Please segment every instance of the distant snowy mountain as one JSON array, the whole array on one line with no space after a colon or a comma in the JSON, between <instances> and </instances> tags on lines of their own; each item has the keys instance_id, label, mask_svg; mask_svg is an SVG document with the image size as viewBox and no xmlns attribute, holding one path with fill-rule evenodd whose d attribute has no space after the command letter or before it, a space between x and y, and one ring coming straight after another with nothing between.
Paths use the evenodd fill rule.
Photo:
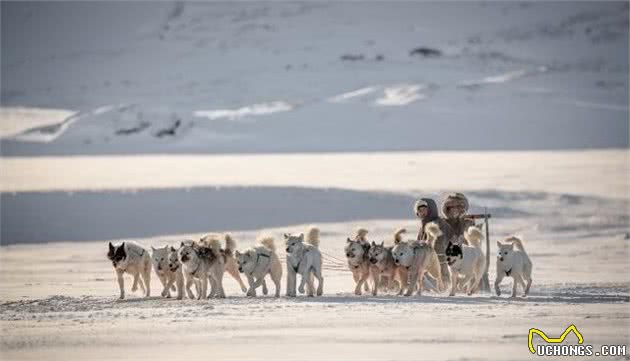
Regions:
<instances>
[{"instance_id":1,"label":"distant snowy mountain","mask_svg":"<svg viewBox=\"0 0 630 361\"><path fill-rule=\"evenodd\" d=\"M469 149L546 149L628 147L628 4L620 2L502 3L266 3L34 2L2 2L1 103L4 123L20 118L6 116L16 107L65 109L73 115L3 135L1 150L3 155L80 154L365 151Z\"/></svg>"}]
</instances>

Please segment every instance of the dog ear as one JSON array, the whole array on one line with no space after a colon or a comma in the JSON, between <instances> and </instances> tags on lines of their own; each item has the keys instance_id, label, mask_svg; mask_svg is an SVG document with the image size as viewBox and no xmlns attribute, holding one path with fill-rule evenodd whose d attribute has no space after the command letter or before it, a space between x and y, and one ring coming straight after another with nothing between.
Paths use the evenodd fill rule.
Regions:
<instances>
[{"instance_id":1,"label":"dog ear","mask_svg":"<svg viewBox=\"0 0 630 361\"><path fill-rule=\"evenodd\" d=\"M399 244L401 243L401 239L398 237L397 236L394 240L394 244L398 245Z\"/></svg>"},{"instance_id":2,"label":"dog ear","mask_svg":"<svg viewBox=\"0 0 630 361\"><path fill-rule=\"evenodd\" d=\"M151 248L152 252L155 252L156 250L152 245Z\"/></svg>"},{"instance_id":3,"label":"dog ear","mask_svg":"<svg viewBox=\"0 0 630 361\"><path fill-rule=\"evenodd\" d=\"M289 234L285 233L284 234L284 238L287 239L289 238Z\"/></svg>"},{"instance_id":4,"label":"dog ear","mask_svg":"<svg viewBox=\"0 0 630 361\"><path fill-rule=\"evenodd\" d=\"M502 245L502 243L498 241L495 243L497 243L497 247L499 247L499 249Z\"/></svg>"},{"instance_id":5,"label":"dog ear","mask_svg":"<svg viewBox=\"0 0 630 361\"><path fill-rule=\"evenodd\" d=\"M111 242L109 242L109 250L110 252L114 252L115 248Z\"/></svg>"},{"instance_id":6,"label":"dog ear","mask_svg":"<svg viewBox=\"0 0 630 361\"><path fill-rule=\"evenodd\" d=\"M302 241L304 240L304 234L302 233L301 232L298 238L301 240L299 241Z\"/></svg>"},{"instance_id":7,"label":"dog ear","mask_svg":"<svg viewBox=\"0 0 630 361\"><path fill-rule=\"evenodd\" d=\"M234 254L235 257L239 257L241 254L237 249Z\"/></svg>"},{"instance_id":8,"label":"dog ear","mask_svg":"<svg viewBox=\"0 0 630 361\"><path fill-rule=\"evenodd\" d=\"M376 244L373 240L371 243L372 248L373 247L377 246L376 245Z\"/></svg>"},{"instance_id":9,"label":"dog ear","mask_svg":"<svg viewBox=\"0 0 630 361\"><path fill-rule=\"evenodd\" d=\"M180 248L183 247L184 247L184 243L185 242L181 241Z\"/></svg>"},{"instance_id":10,"label":"dog ear","mask_svg":"<svg viewBox=\"0 0 630 361\"><path fill-rule=\"evenodd\" d=\"M347 241L347 243L351 243L352 241L348 236L347 239L346 243Z\"/></svg>"},{"instance_id":11,"label":"dog ear","mask_svg":"<svg viewBox=\"0 0 630 361\"><path fill-rule=\"evenodd\" d=\"M384 245L384 241L382 241L380 245L382 248Z\"/></svg>"},{"instance_id":12,"label":"dog ear","mask_svg":"<svg viewBox=\"0 0 630 361\"><path fill-rule=\"evenodd\" d=\"M170 246L170 251L172 252L176 252L176 249L172 246Z\"/></svg>"}]
</instances>

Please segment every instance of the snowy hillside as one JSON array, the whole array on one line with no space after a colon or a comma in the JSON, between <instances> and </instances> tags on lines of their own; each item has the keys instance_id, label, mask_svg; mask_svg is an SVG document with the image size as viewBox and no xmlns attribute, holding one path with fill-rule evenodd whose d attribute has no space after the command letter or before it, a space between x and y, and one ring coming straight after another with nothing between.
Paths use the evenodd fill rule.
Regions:
<instances>
[{"instance_id":1,"label":"snowy hillside","mask_svg":"<svg viewBox=\"0 0 630 361\"><path fill-rule=\"evenodd\" d=\"M43 4L2 2L2 106L61 108L75 113L62 124L51 116L52 126L23 129L21 134L5 134L1 149L4 155L253 152L482 149L540 149L628 147L628 3L366 3L359 6L349 3L53 3Z\"/></svg>"}]
</instances>

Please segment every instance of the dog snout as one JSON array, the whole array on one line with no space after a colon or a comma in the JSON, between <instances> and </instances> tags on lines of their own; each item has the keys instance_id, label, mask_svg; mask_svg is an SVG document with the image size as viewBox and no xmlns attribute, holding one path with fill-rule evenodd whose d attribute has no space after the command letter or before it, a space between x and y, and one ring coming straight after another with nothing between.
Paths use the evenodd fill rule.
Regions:
<instances>
[{"instance_id":1,"label":"dog snout","mask_svg":"<svg viewBox=\"0 0 630 361\"><path fill-rule=\"evenodd\" d=\"M241 272L242 274L243 270L242 267L239 267L239 272Z\"/></svg>"},{"instance_id":2,"label":"dog snout","mask_svg":"<svg viewBox=\"0 0 630 361\"><path fill-rule=\"evenodd\" d=\"M373 258L370 258L370 262L373 264L376 264L377 263L377 259Z\"/></svg>"},{"instance_id":3,"label":"dog snout","mask_svg":"<svg viewBox=\"0 0 630 361\"><path fill-rule=\"evenodd\" d=\"M157 268L160 272L162 270L162 266L159 264L158 264Z\"/></svg>"},{"instance_id":4,"label":"dog snout","mask_svg":"<svg viewBox=\"0 0 630 361\"><path fill-rule=\"evenodd\" d=\"M187 262L189 258L188 259L188 255L183 255L182 258L182 262Z\"/></svg>"},{"instance_id":5,"label":"dog snout","mask_svg":"<svg viewBox=\"0 0 630 361\"><path fill-rule=\"evenodd\" d=\"M395 258L394 261L394 262L397 266L399 264L399 260Z\"/></svg>"},{"instance_id":6,"label":"dog snout","mask_svg":"<svg viewBox=\"0 0 630 361\"><path fill-rule=\"evenodd\" d=\"M290 252L289 248L287 246L286 251L286 252Z\"/></svg>"},{"instance_id":7,"label":"dog snout","mask_svg":"<svg viewBox=\"0 0 630 361\"><path fill-rule=\"evenodd\" d=\"M352 257L351 253L347 252L349 253L346 253L346 257L350 258L351 257Z\"/></svg>"},{"instance_id":8,"label":"dog snout","mask_svg":"<svg viewBox=\"0 0 630 361\"><path fill-rule=\"evenodd\" d=\"M499 259L502 263L504 259L503 257L499 257Z\"/></svg>"}]
</instances>

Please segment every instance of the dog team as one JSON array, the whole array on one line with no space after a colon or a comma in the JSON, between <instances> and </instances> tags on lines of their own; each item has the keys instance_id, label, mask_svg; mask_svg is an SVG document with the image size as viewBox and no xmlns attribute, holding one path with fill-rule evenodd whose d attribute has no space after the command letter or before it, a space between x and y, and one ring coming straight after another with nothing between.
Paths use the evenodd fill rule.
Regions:
<instances>
[{"instance_id":1,"label":"dog team","mask_svg":"<svg viewBox=\"0 0 630 361\"><path fill-rule=\"evenodd\" d=\"M441 218L434 199L422 198L414 203L414 212L423 224L415 240L403 240L406 229L399 229L394 233L391 246L367 240L368 230L360 227L352 238L347 238L344 249L347 262L355 283L354 294L361 295L363 290L377 296L379 290L409 296L415 293L420 296L424 288L439 293L450 288L449 295L454 296L458 292L465 292L468 296L478 292L487 264L481 246L482 232L466 214L469 207L467 198L461 193L448 194L442 205ZM269 294L265 279L268 275L275 287L275 297L280 297L282 268L273 237L265 236L258 238L256 246L242 252L236 251L236 241L229 235L210 234L197 241L183 241L176 247L151 248L151 253L133 242L124 242L116 246L109 242L108 256L116 271L121 300L125 297L123 274L127 273L133 276L132 291L136 291L139 285L145 295L150 296L151 268L155 271L163 287L162 297L171 297L171 292L176 292L177 299L182 299L185 293L189 299L224 298L223 277L226 271L237 281L242 291L248 296L256 296L256 289L262 287L263 294ZM323 294L322 255L319 249L319 229L311 226L304 235L285 234L287 279L286 296L296 297L297 291L311 296ZM523 288L523 296L528 295L531 284L532 263L524 249L522 239L510 237L503 242L497 242L497 273L494 285L497 296L501 294L499 286L504 277L513 277L512 297L516 297L518 284ZM241 273L248 279L247 287L240 278ZM301 275L298 287L297 275ZM317 289L313 282L317 278Z\"/></svg>"},{"instance_id":2,"label":"dog team","mask_svg":"<svg viewBox=\"0 0 630 361\"><path fill-rule=\"evenodd\" d=\"M256 289L262 287L263 295L269 292L264 278L269 275L275 287L275 297L279 297L281 290L282 267L277 253L273 237L265 236L258 239L256 246L241 253L236 248L236 241L229 235L210 234L197 241L182 241L178 247L166 246L159 248L151 247L151 254L139 245L132 242L124 242L118 245L109 244L108 256L115 270L120 291L120 300L125 298L124 280L123 275L127 273L133 276L132 291L136 291L139 285L146 297L150 296L151 268L155 271L163 287L162 297L171 297L171 292L177 292L177 299L183 299L185 293L189 299L224 298L223 278L226 271L239 283L241 290L249 296L256 296ZM322 257L319 248L319 229L311 226L304 235L285 234L286 248L287 278L286 295L292 297L296 297L296 290L309 296L321 296L323 292ZM241 272L247 279L249 287L244 284L240 276ZM297 283L297 275L301 276L299 287ZM317 288L313 285L316 277ZM208 293L208 283L211 287Z\"/></svg>"}]
</instances>

